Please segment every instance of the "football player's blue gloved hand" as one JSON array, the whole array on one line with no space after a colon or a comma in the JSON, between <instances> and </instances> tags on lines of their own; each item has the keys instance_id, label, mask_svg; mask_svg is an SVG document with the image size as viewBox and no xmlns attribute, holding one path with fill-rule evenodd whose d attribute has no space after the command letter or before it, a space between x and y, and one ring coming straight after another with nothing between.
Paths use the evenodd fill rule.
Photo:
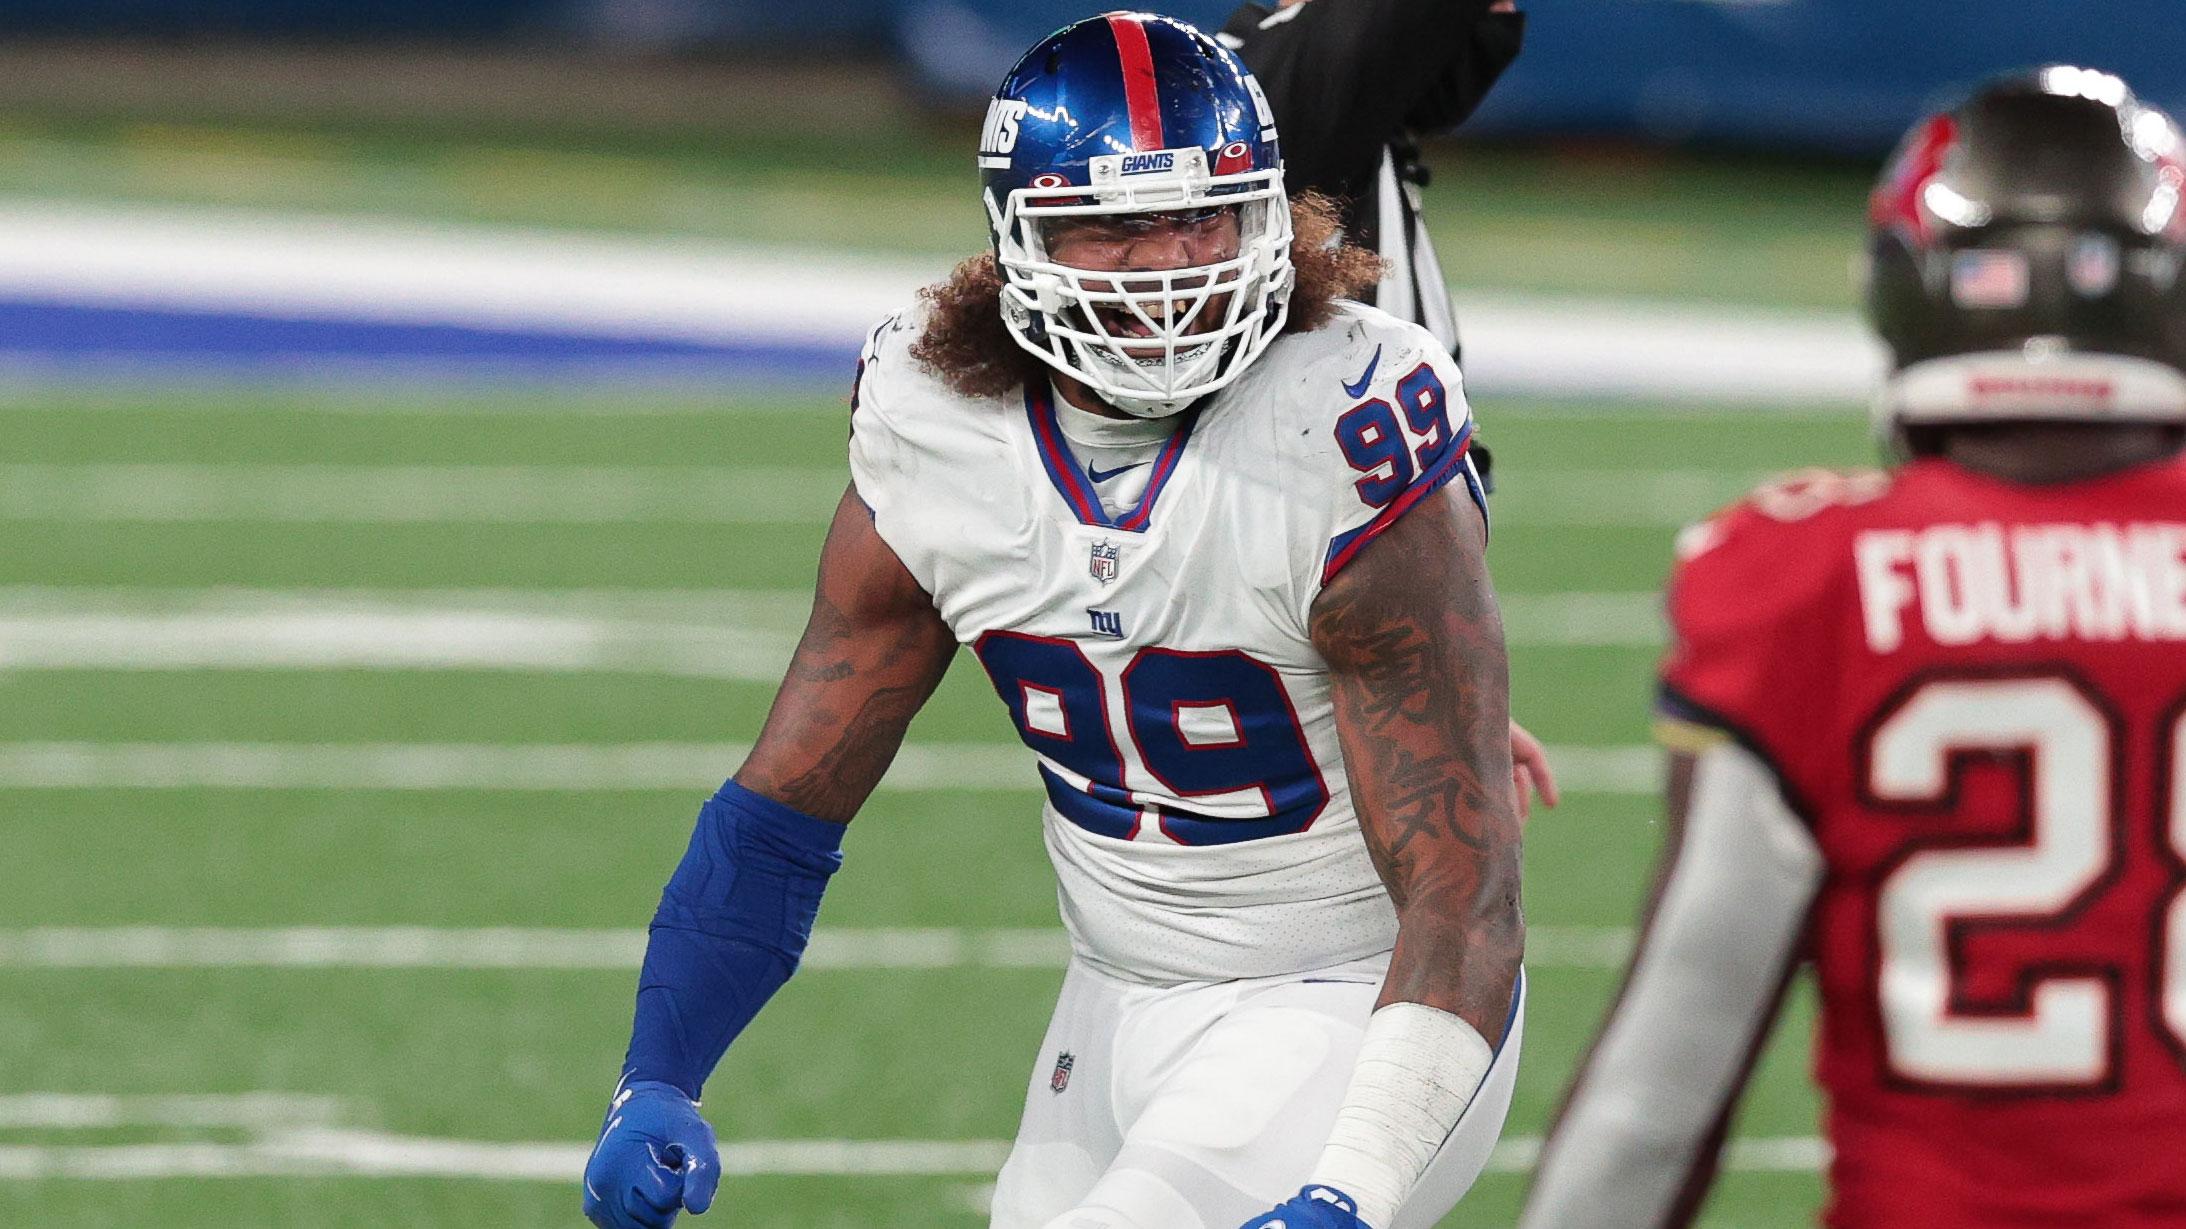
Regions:
<instances>
[{"instance_id":1,"label":"football player's blue gloved hand","mask_svg":"<svg viewBox=\"0 0 2186 1229\"><path fill-rule=\"evenodd\" d=\"M1357 1217L1355 1202L1348 1196L1330 1187L1316 1185L1303 1188L1297 1196L1283 1203L1268 1213L1256 1217L1246 1223L1241 1229L1372 1229Z\"/></svg>"},{"instance_id":2,"label":"football player's blue gloved hand","mask_svg":"<svg viewBox=\"0 0 2186 1229\"><path fill-rule=\"evenodd\" d=\"M721 1172L714 1132L682 1090L664 1082L638 1081L619 1088L608 1112L605 1126L585 1169L583 1211L600 1229L669 1229L682 1209L703 1215L713 1201Z\"/></svg>"}]
</instances>

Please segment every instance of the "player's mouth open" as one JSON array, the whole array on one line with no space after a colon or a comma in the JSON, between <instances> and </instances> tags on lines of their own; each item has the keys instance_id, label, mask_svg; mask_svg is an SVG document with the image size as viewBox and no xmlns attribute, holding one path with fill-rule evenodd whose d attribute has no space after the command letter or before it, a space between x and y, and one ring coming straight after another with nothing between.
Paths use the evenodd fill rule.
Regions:
<instances>
[{"instance_id":1,"label":"player's mouth open","mask_svg":"<svg viewBox=\"0 0 2186 1229\"><path fill-rule=\"evenodd\" d=\"M1122 306L1100 306L1095 311L1105 331L1112 337L1127 338L1151 338L1158 336L1158 330L1129 308ZM1165 309L1157 305L1151 305L1145 308L1146 315L1158 323L1166 324L1173 319L1183 319L1189 308L1180 302Z\"/></svg>"}]
</instances>

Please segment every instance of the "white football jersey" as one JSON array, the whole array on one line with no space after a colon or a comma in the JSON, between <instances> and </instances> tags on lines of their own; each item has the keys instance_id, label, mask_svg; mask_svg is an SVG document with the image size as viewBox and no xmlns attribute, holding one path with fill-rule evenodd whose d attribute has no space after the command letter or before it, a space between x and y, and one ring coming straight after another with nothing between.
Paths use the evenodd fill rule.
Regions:
<instances>
[{"instance_id":1,"label":"white football jersey","mask_svg":"<svg viewBox=\"0 0 2186 1229\"><path fill-rule=\"evenodd\" d=\"M1237 382L1190 410L1152 463L1137 507L1112 517L1062 437L1046 383L1009 398L972 399L953 393L909 354L924 313L905 313L877 329L861 361L850 448L852 479L878 530L986 670L1035 759L1047 795L1043 828L1060 884L1063 917L1080 957L1113 975L1153 984L1274 976L1337 965L1393 947L1396 915L1358 831L1335 727L1327 668L1308 638L1309 609L1324 585L1363 545L1427 494L1456 479L1481 496L1465 450L1472 428L1456 367L1427 331L1370 307L1345 303L1323 329L1281 336Z\"/></svg>"}]
</instances>

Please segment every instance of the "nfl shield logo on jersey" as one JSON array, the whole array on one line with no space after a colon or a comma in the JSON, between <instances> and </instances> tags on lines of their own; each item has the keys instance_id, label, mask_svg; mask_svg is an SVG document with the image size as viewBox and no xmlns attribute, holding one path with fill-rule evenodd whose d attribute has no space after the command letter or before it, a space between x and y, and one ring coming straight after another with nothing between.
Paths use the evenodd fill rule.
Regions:
<instances>
[{"instance_id":1,"label":"nfl shield logo on jersey","mask_svg":"<svg viewBox=\"0 0 2186 1229\"><path fill-rule=\"evenodd\" d=\"M1051 1090L1057 1094L1063 1093L1068 1087L1074 1065L1074 1055L1069 1052L1063 1052L1058 1055L1050 1083Z\"/></svg>"},{"instance_id":2,"label":"nfl shield logo on jersey","mask_svg":"<svg viewBox=\"0 0 2186 1229\"><path fill-rule=\"evenodd\" d=\"M1119 548L1115 542L1104 540L1091 545L1089 568L1090 575L1104 585L1113 582L1119 575Z\"/></svg>"}]
</instances>

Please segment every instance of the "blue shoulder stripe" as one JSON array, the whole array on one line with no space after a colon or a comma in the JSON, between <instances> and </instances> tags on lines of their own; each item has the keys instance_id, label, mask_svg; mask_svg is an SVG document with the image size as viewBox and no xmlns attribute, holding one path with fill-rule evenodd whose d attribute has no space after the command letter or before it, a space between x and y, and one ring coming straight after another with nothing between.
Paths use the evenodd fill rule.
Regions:
<instances>
[{"instance_id":1,"label":"blue shoulder stripe","mask_svg":"<svg viewBox=\"0 0 2186 1229\"><path fill-rule=\"evenodd\" d=\"M1463 479L1472 498L1485 518L1488 514L1486 498L1469 457L1469 446L1474 424L1467 422L1457 442L1434 468L1423 474L1365 524L1337 536L1331 540L1324 561L1322 584L1327 584L1365 545L1392 525L1421 500L1454 480Z\"/></svg>"}]
</instances>

